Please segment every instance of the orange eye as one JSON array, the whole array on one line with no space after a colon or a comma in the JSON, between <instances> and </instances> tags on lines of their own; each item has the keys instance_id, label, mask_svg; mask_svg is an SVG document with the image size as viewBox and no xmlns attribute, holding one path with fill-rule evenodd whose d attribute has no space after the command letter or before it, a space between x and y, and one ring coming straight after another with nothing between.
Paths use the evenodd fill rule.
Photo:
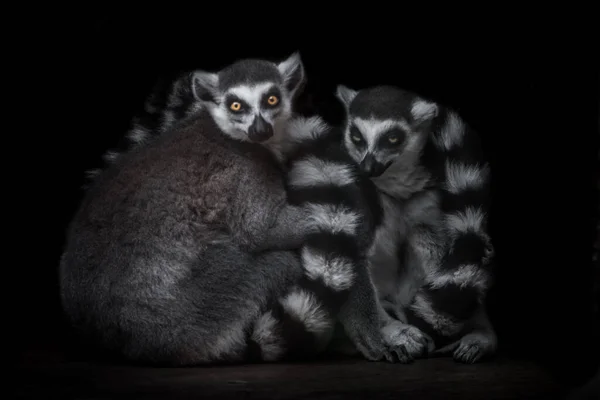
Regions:
<instances>
[{"instance_id":1,"label":"orange eye","mask_svg":"<svg viewBox=\"0 0 600 400\"><path fill-rule=\"evenodd\" d=\"M241 108L241 103L237 102L234 102L230 105L230 109L234 111L239 111Z\"/></svg>"},{"instance_id":2,"label":"orange eye","mask_svg":"<svg viewBox=\"0 0 600 400\"><path fill-rule=\"evenodd\" d=\"M279 101L279 99L275 96L270 96L267 100L268 104L272 106L276 105Z\"/></svg>"}]
</instances>

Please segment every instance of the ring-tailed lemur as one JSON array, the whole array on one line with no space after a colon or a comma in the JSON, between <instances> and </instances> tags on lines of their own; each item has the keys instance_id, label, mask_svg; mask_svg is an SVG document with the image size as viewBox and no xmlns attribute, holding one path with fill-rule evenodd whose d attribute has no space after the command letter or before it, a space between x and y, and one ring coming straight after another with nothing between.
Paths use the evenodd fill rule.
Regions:
<instances>
[{"instance_id":1,"label":"ring-tailed lemur","mask_svg":"<svg viewBox=\"0 0 600 400\"><path fill-rule=\"evenodd\" d=\"M493 250L486 228L490 172L488 164L483 156L478 136L455 111L436 104L410 92L389 86L378 86L356 91L339 84L336 95L346 109L345 144L350 154L372 178L385 200L387 215L396 212L404 219L404 223L388 229L397 233L378 240L380 244L371 261L373 278L383 304L389 312L401 321L417 326L437 339L438 352L454 351L455 361L474 362L496 350L497 338L484 310L483 302L491 280L490 262Z\"/></svg>"},{"instance_id":2,"label":"ring-tailed lemur","mask_svg":"<svg viewBox=\"0 0 600 400\"><path fill-rule=\"evenodd\" d=\"M332 144L318 119L289 121L290 100L305 74L299 57L296 53L279 65L261 60L241 60L217 73L195 72L192 81L193 93L211 117L201 112L114 162L91 186L69 228L68 237L60 265L62 305L75 325L96 336L101 344L130 359L184 365L210 362L247 360L253 346L259 359L270 361L312 354L329 340L335 307L342 307L340 318L351 340L371 360L403 358L406 349L385 342L379 328L378 301L368 276L365 254L377 216L376 195L373 207L365 196L370 184L352 171L356 166L344 151L325 153L306 151L305 146ZM287 194L278 165L269 161L272 153L298 150L289 165ZM290 142L278 140L281 133L295 135ZM294 250L302 248L301 260ZM346 201L335 200L338 194ZM343 305L345 291L349 296Z\"/></svg>"},{"instance_id":3,"label":"ring-tailed lemur","mask_svg":"<svg viewBox=\"0 0 600 400\"><path fill-rule=\"evenodd\" d=\"M179 74L172 80L162 81L155 84L145 102L142 111L132 119L130 129L119 141L115 147L108 150L101 156L105 166L85 171L89 183L106 168L116 161L120 156L145 144L168 131L175 124L190 116L199 113L206 104L193 93L194 77L197 71L188 71ZM302 77L289 102L293 102L303 90L306 80ZM283 62L294 63L299 57L299 53L295 53Z\"/></svg>"},{"instance_id":4,"label":"ring-tailed lemur","mask_svg":"<svg viewBox=\"0 0 600 400\"><path fill-rule=\"evenodd\" d=\"M108 166L115 161L118 155L135 149L161 135L171 126L188 116L198 112L206 105L193 93L193 73L183 75L169 85L166 91L160 87L151 94L144 107L144 113L134 119L132 128L121 142L120 153L114 150L107 152L105 158ZM406 363L412 360L414 354L418 354L427 349L432 349L431 340L419 330L407 325L402 325L391 319L378 302L379 311L387 342L396 348L406 348L399 360ZM392 222L396 213L395 207L385 207L390 215L384 227L388 232L379 232L378 236L382 238L392 238L398 233L393 230L396 225ZM285 62L290 63L296 56L302 70L304 66L296 53ZM279 151L276 147L278 143L271 141L270 146L275 153ZM360 284L371 284L370 276L368 278ZM298 95L301 86L293 94ZM102 170L96 170L96 173L90 175L96 175Z\"/></svg>"}]
</instances>

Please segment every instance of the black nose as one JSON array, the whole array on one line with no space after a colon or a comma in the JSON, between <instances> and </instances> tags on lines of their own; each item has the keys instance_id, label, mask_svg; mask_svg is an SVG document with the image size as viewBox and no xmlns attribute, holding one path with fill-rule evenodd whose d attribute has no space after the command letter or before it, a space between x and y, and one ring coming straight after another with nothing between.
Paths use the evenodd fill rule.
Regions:
<instances>
[{"instance_id":1,"label":"black nose","mask_svg":"<svg viewBox=\"0 0 600 400\"><path fill-rule=\"evenodd\" d=\"M256 142L262 142L272 137L273 135L273 127L259 114L254 120L248 131L248 136L251 141Z\"/></svg>"},{"instance_id":2,"label":"black nose","mask_svg":"<svg viewBox=\"0 0 600 400\"><path fill-rule=\"evenodd\" d=\"M360 164L360 167L367 176L372 177L377 177L383 174L383 172L388 168L389 164L385 165L377 161L374 156L369 152L363 159Z\"/></svg>"}]
</instances>

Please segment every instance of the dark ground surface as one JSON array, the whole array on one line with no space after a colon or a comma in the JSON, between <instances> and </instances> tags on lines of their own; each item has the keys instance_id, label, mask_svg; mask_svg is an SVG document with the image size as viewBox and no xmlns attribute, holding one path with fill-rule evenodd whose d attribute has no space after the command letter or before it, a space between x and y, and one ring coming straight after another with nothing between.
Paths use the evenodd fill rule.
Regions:
<instances>
[{"instance_id":1,"label":"dark ground surface","mask_svg":"<svg viewBox=\"0 0 600 400\"><path fill-rule=\"evenodd\" d=\"M47 399L53 398L72 399L169 399L200 398L223 399L339 399L343 398L378 399L390 398L399 399L564 399L568 389L554 381L545 369L533 363L499 356L495 360L473 365L456 364L451 358L438 358L418 361L409 365L369 362L358 359L337 359L304 364L253 365L225 367L172 368L148 368L75 361L70 361L60 354L36 352L25 357L20 365L15 383L17 389L16 398Z\"/></svg>"}]
</instances>

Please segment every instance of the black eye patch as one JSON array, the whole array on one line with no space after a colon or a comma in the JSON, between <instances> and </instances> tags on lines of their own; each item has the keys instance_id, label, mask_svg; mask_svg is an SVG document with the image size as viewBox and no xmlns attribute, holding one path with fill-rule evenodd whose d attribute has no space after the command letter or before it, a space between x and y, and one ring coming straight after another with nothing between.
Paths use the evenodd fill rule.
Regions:
<instances>
[{"instance_id":1,"label":"black eye patch","mask_svg":"<svg viewBox=\"0 0 600 400\"><path fill-rule=\"evenodd\" d=\"M360 131L355 125L351 125L349 131L350 138L351 142L355 144L358 147L362 147L366 145L366 141L365 141L363 136Z\"/></svg>"},{"instance_id":2,"label":"black eye patch","mask_svg":"<svg viewBox=\"0 0 600 400\"><path fill-rule=\"evenodd\" d=\"M249 105L243 100L237 96L233 95L227 95L225 98L224 103L227 109L231 112L237 114L244 113L250 109Z\"/></svg>"},{"instance_id":3,"label":"black eye patch","mask_svg":"<svg viewBox=\"0 0 600 400\"><path fill-rule=\"evenodd\" d=\"M385 148L391 148L396 147L403 144L406 138L406 133L402 130L398 128L393 128L381 135L379 141L378 146Z\"/></svg>"}]
</instances>

